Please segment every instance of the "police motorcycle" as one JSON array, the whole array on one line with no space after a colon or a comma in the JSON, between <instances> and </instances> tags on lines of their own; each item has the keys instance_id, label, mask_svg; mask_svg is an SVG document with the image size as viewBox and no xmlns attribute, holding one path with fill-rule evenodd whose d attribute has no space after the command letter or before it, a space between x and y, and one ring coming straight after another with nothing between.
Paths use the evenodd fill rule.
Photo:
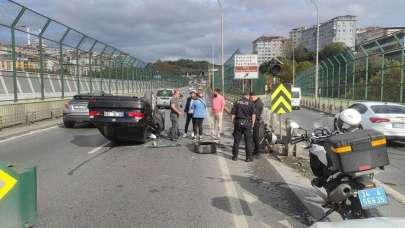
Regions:
<instances>
[{"instance_id":1,"label":"police motorcycle","mask_svg":"<svg viewBox=\"0 0 405 228\"><path fill-rule=\"evenodd\" d=\"M375 174L379 169L383 170L389 163L386 145L387 141L383 134L377 131L371 130L364 130L360 128L361 115L355 109L346 109L339 115L338 120L332 131L324 127L318 127L310 131L300 128L298 124L293 121L290 125L293 133L301 131L302 134L293 134L291 141L292 145L301 142L307 142L309 151L310 165L312 171L315 176L311 183L320 193L322 188L326 191L325 202L322 206L329 209L319 221L321 221L335 211L345 220L350 219L366 218L378 216L378 212L376 208L388 204L387 196L383 188L376 186L373 180Z\"/></svg>"}]
</instances>

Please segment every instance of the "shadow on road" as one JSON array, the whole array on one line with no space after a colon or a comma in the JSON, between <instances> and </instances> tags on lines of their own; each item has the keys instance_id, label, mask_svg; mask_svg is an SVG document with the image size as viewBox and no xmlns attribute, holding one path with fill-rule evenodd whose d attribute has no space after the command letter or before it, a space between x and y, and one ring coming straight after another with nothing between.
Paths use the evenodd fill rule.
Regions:
<instances>
[{"instance_id":1,"label":"shadow on road","mask_svg":"<svg viewBox=\"0 0 405 228\"><path fill-rule=\"evenodd\" d=\"M99 146L105 141L103 137L99 134L95 134L93 135L75 135L73 139L72 138L71 143L80 147L97 147Z\"/></svg>"}]
</instances>

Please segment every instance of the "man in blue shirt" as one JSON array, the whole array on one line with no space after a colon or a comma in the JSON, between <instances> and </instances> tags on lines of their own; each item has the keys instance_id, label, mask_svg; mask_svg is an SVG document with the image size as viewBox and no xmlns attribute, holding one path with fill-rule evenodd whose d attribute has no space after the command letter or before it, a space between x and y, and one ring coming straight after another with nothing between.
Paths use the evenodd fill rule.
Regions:
<instances>
[{"instance_id":1,"label":"man in blue shirt","mask_svg":"<svg viewBox=\"0 0 405 228\"><path fill-rule=\"evenodd\" d=\"M203 121L205 117L206 113L206 105L200 94L196 93L192 94L193 101L191 107L193 111L192 122L193 123L194 139L196 136L198 140L200 137L203 133Z\"/></svg>"}]
</instances>

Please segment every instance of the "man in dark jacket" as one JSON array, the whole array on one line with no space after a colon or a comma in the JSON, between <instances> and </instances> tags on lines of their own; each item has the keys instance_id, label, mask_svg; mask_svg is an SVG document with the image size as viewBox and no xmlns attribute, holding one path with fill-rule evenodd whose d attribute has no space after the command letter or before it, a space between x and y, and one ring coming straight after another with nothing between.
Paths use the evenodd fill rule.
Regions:
<instances>
[{"instance_id":1,"label":"man in dark jacket","mask_svg":"<svg viewBox=\"0 0 405 228\"><path fill-rule=\"evenodd\" d=\"M256 119L255 123L253 127L253 139L254 145L253 156L258 157L262 151L262 149L260 143L262 136L260 131L261 125L261 116L263 111L264 105L260 98L259 98L252 92L248 95L250 95L249 100L254 104L256 112Z\"/></svg>"},{"instance_id":2,"label":"man in dark jacket","mask_svg":"<svg viewBox=\"0 0 405 228\"><path fill-rule=\"evenodd\" d=\"M195 92L197 91L193 90L190 92L190 96L187 98L186 103L184 110L184 114L186 118L184 133L183 138L187 137L188 128L193 116L193 109L192 111L191 106L193 94L197 93ZM191 136L192 137L194 137L194 133L192 131Z\"/></svg>"},{"instance_id":3,"label":"man in dark jacket","mask_svg":"<svg viewBox=\"0 0 405 228\"><path fill-rule=\"evenodd\" d=\"M232 121L234 124L234 130L233 134L234 138L233 150L232 148L233 155L232 160L236 161L238 156L240 142L243 135L245 138L246 162L250 162L253 161L252 152L253 152L252 126L256 125L255 124L256 118L256 112L255 107L253 103L249 101L249 93L245 93L241 99L235 102L233 106L231 111L232 117Z\"/></svg>"}]
</instances>

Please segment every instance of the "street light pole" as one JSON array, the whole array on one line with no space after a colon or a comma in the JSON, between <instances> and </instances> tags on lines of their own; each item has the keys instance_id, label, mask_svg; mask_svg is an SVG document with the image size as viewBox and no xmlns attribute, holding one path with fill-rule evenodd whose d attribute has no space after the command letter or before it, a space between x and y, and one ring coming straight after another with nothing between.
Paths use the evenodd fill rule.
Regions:
<instances>
[{"instance_id":1,"label":"street light pole","mask_svg":"<svg viewBox=\"0 0 405 228\"><path fill-rule=\"evenodd\" d=\"M225 94L224 83L224 12L222 4L220 0L217 0L217 2L220 8L221 12L221 72L222 88L222 92L223 96Z\"/></svg>"},{"instance_id":2,"label":"street light pole","mask_svg":"<svg viewBox=\"0 0 405 228\"><path fill-rule=\"evenodd\" d=\"M319 7L317 1L318 0L311 0L315 7L317 16L317 30L316 47L316 59L315 84L315 99L317 102L318 98L318 87L319 69L319 36L320 24L319 11Z\"/></svg>"}]
</instances>

